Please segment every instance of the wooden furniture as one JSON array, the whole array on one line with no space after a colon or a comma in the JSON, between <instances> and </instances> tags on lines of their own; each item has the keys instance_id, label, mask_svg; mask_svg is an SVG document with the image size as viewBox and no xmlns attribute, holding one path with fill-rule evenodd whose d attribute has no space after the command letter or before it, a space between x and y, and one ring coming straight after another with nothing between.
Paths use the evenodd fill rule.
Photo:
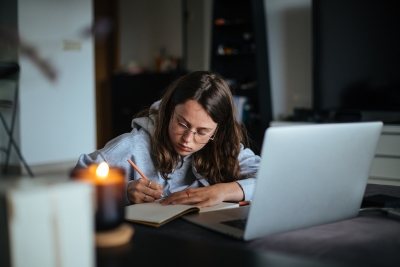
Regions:
<instances>
[{"instance_id":1,"label":"wooden furniture","mask_svg":"<svg viewBox=\"0 0 400 267\"><path fill-rule=\"evenodd\" d=\"M255 143L252 148L255 153L259 154L262 143L264 132L272 118L269 75L266 34L266 22L264 14L264 0L239 1L223 0L213 0L212 33L211 56L211 64L210 69L222 75L227 81L236 96L246 97L247 103L245 106L245 117L243 121L247 127L251 137Z\"/></svg>"},{"instance_id":2,"label":"wooden furniture","mask_svg":"<svg viewBox=\"0 0 400 267\"><path fill-rule=\"evenodd\" d=\"M391 185L400 185L400 125L384 125L382 131L381 136L378 143L375 156L371 170L370 174L369 183ZM306 122L299 122L277 121L272 121L270 124L271 127L292 125L296 125L313 124Z\"/></svg>"},{"instance_id":3,"label":"wooden furniture","mask_svg":"<svg viewBox=\"0 0 400 267\"><path fill-rule=\"evenodd\" d=\"M112 138L116 137L121 134L126 133L131 131L131 122L135 114L147 107L149 107L155 102L161 99L163 91L176 79L182 75L181 73L173 72L168 72L164 73L148 73L133 75L125 73L114 74L111 79L111 92L112 134Z\"/></svg>"}]
</instances>

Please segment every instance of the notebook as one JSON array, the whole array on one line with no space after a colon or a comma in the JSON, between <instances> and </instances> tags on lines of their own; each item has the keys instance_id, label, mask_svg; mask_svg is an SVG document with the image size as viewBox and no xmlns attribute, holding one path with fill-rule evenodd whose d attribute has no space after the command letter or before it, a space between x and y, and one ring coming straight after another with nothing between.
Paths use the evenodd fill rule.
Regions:
<instances>
[{"instance_id":1,"label":"notebook","mask_svg":"<svg viewBox=\"0 0 400 267\"><path fill-rule=\"evenodd\" d=\"M256 187L251 205L227 210L185 215L181 218L196 224L240 239L249 240L275 234L334 222L352 218L357 216L361 204L378 141L383 124L379 122L360 122L356 123L339 123L274 127L266 129L261 155L261 161L257 175L257 182Z\"/></svg>"},{"instance_id":2,"label":"notebook","mask_svg":"<svg viewBox=\"0 0 400 267\"><path fill-rule=\"evenodd\" d=\"M239 207L239 203L234 203L222 202L216 205L209 207L200 208L196 206L190 205L170 205L162 206L157 199L156 201L139 204L136 204L125 207L125 220L150 226L158 227L185 214L192 212L197 212L199 213L232 208Z\"/></svg>"}]
</instances>

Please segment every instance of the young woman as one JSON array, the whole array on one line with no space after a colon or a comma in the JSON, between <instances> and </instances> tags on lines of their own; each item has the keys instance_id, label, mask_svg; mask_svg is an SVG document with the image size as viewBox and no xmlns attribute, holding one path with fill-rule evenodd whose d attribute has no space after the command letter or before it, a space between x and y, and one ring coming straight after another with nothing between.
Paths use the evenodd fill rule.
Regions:
<instances>
[{"instance_id":1,"label":"young woman","mask_svg":"<svg viewBox=\"0 0 400 267\"><path fill-rule=\"evenodd\" d=\"M249 149L245 129L236 121L233 97L229 88L222 77L214 73L205 71L196 71L183 76L170 85L161 100L153 104L149 110L143 112L132 121L132 131L116 138L107 143L105 147L90 154L80 155L76 168L83 168L106 161L112 167L124 168L126 175L126 181L127 204L150 202L161 198L160 203L164 205L175 204L194 204L201 207L212 206L224 201L237 201L248 200L252 198L255 185L255 177L259 164L260 158ZM131 166L128 159L134 162L149 180L143 178Z\"/></svg>"}]
</instances>

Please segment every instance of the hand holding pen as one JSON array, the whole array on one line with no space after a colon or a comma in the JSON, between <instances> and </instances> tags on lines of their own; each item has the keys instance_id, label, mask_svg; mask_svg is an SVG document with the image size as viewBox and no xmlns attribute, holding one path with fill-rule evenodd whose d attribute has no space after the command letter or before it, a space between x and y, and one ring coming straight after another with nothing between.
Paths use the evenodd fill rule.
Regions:
<instances>
[{"instance_id":1,"label":"hand holding pen","mask_svg":"<svg viewBox=\"0 0 400 267\"><path fill-rule=\"evenodd\" d=\"M127 190L128 194L128 198L131 203L140 204L138 203L152 202L163 197L162 186L159 184L147 178L147 176L132 162L129 158L128 161L131 165L139 174L142 177L129 183Z\"/></svg>"}]
</instances>

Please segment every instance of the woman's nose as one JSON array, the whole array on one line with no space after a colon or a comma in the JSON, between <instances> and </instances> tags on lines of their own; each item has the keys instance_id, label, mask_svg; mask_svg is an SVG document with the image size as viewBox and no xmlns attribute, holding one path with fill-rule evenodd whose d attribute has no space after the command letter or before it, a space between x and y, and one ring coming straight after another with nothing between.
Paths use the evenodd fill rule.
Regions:
<instances>
[{"instance_id":1,"label":"woman's nose","mask_svg":"<svg viewBox=\"0 0 400 267\"><path fill-rule=\"evenodd\" d=\"M182 138L187 142L194 141L194 135L195 135L192 131L188 130L183 136L182 134Z\"/></svg>"}]
</instances>

